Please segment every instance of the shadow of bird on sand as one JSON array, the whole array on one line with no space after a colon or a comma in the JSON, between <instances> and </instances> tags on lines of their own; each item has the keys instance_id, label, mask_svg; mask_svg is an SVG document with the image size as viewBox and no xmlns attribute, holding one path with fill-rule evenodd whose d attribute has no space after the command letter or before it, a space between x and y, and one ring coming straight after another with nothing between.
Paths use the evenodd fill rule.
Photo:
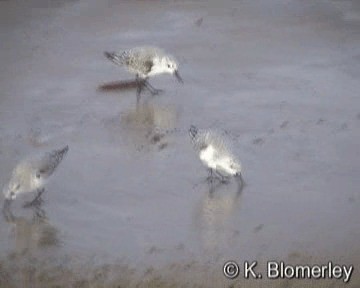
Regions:
<instances>
[{"instance_id":1,"label":"shadow of bird on sand","mask_svg":"<svg viewBox=\"0 0 360 288\"><path fill-rule=\"evenodd\" d=\"M118 91L128 90L135 89L138 87L138 84L136 80L125 80L123 81L118 81L110 82L99 85L98 90L101 91L105 92Z\"/></svg>"}]
</instances>

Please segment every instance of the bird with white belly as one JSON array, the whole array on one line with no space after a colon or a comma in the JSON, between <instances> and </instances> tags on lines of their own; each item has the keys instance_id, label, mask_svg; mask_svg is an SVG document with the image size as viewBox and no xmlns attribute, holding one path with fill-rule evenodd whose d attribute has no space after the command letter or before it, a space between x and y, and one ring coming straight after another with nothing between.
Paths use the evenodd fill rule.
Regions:
<instances>
[{"instance_id":1,"label":"bird with white belly","mask_svg":"<svg viewBox=\"0 0 360 288\"><path fill-rule=\"evenodd\" d=\"M226 182L229 177L234 177L240 180L242 185L244 184L242 176L242 167L240 161L235 157L230 148L226 140L221 136L214 132L210 130L205 130L201 131L196 127L192 125L189 130L189 133L194 147L199 154L199 157L202 162L209 170L210 175L208 179L211 181L214 179L214 175L218 177L222 182Z\"/></svg>"},{"instance_id":2,"label":"bird with white belly","mask_svg":"<svg viewBox=\"0 0 360 288\"><path fill-rule=\"evenodd\" d=\"M4 208L5 207L9 206L12 201L16 199L18 195L33 192L37 192L37 195L34 200L25 204L24 207L41 204L41 196L44 191L44 186L55 171L70 148L66 146L60 149L51 151L41 155L21 161L13 170L10 180L7 185L4 186L3 191L5 198Z\"/></svg>"}]
</instances>

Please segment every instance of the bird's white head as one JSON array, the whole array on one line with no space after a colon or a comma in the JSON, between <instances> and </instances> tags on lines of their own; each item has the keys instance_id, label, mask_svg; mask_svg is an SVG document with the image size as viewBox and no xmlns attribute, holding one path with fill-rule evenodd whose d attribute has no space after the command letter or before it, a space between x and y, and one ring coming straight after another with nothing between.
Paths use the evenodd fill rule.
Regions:
<instances>
[{"instance_id":1,"label":"bird's white head","mask_svg":"<svg viewBox=\"0 0 360 288\"><path fill-rule=\"evenodd\" d=\"M176 77L179 82L183 83L183 81L179 73L178 68L178 64L175 59L174 59L170 57L166 56L162 58L161 63L162 68L164 72L171 74L172 74Z\"/></svg>"},{"instance_id":2,"label":"bird's white head","mask_svg":"<svg viewBox=\"0 0 360 288\"><path fill-rule=\"evenodd\" d=\"M240 175L242 172L242 167L240 162L239 161L235 162L235 161L231 163L229 169L230 167L230 170L234 176Z\"/></svg>"},{"instance_id":3,"label":"bird's white head","mask_svg":"<svg viewBox=\"0 0 360 288\"><path fill-rule=\"evenodd\" d=\"M3 193L6 199L8 200L12 200L16 199L18 193L20 193L21 189L21 185L19 182L15 181L10 181L8 185L6 185L3 189Z\"/></svg>"},{"instance_id":4,"label":"bird's white head","mask_svg":"<svg viewBox=\"0 0 360 288\"><path fill-rule=\"evenodd\" d=\"M174 59L170 57L166 56L164 57L163 57L161 62L162 66L163 69L167 72L171 74L172 74L178 69L178 65L175 59Z\"/></svg>"}]
</instances>

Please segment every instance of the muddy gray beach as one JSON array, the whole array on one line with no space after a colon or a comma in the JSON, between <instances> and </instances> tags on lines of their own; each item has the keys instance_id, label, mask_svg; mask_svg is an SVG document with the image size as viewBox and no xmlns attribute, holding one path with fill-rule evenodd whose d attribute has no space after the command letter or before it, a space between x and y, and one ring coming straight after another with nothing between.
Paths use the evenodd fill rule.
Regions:
<instances>
[{"instance_id":1,"label":"muddy gray beach","mask_svg":"<svg viewBox=\"0 0 360 288\"><path fill-rule=\"evenodd\" d=\"M37 0L31 1L9 0L0 2L0 185L2 189L16 164L27 156L67 145L70 147L67 157L46 188L41 209L23 209L22 204L32 196L18 197L11 207L11 212L0 218L0 287L270 287L360 287L360 204L360 164L358 154L360 143L360 3L355 0L342 1L330 0L309 1L293 0L221 1L194 1ZM241 159L246 186L239 196L235 182L211 189L205 181L207 174L191 145L187 131L190 125L222 131L233 142L234 152ZM104 58L103 52L130 48L141 45L156 45L177 56L184 86L169 75L154 78L149 82L165 92L154 97L144 91L138 106L133 76ZM267 261L274 260L295 264L325 265L329 262L355 267L347 285L340 279L299 280L291 279L250 279L227 280L223 273L223 264L233 259L241 266L246 261L259 261L258 270L264 271Z\"/></svg>"}]
</instances>

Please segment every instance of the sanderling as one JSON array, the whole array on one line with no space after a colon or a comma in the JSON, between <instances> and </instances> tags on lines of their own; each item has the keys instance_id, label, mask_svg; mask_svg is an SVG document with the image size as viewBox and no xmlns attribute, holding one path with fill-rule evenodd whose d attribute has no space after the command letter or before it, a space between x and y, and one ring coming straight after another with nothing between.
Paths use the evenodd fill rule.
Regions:
<instances>
[{"instance_id":1,"label":"sanderling","mask_svg":"<svg viewBox=\"0 0 360 288\"><path fill-rule=\"evenodd\" d=\"M48 179L53 174L65 155L69 149L68 145L61 149L55 150L33 158L26 159L18 164L13 171L9 183L3 188L3 192L5 199L4 207L9 205L17 196L19 194L37 191L38 193L34 200L25 204L24 207L28 207L37 204L41 204L41 196L44 191L44 186Z\"/></svg>"},{"instance_id":2,"label":"sanderling","mask_svg":"<svg viewBox=\"0 0 360 288\"><path fill-rule=\"evenodd\" d=\"M195 148L199 154L200 159L205 166L209 168L210 175L208 176L211 182L215 173L224 183L228 176L233 176L237 178L241 181L241 185L245 184L242 177L242 169L240 161L236 158L229 147L229 145L223 137L216 133L212 131L199 131L196 127L192 125L189 130L190 137Z\"/></svg>"},{"instance_id":3,"label":"sanderling","mask_svg":"<svg viewBox=\"0 0 360 288\"><path fill-rule=\"evenodd\" d=\"M160 74L168 73L174 75L180 83L184 83L179 73L177 61L171 56L167 54L161 49L154 47L137 47L125 51L115 52L104 52L105 56L114 63L121 66L125 65L129 72L136 74L137 87L137 97L139 97L143 87L146 87L151 93L153 96L159 93L163 90L157 89L148 83L148 78Z\"/></svg>"}]
</instances>

